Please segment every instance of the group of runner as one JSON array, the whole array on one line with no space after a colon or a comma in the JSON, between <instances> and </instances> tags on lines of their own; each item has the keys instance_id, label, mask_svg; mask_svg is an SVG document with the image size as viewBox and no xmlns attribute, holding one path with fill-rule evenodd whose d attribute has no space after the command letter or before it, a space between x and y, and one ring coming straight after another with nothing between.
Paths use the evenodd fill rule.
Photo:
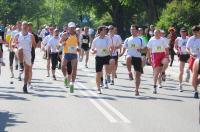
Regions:
<instances>
[{"instance_id":1,"label":"group of runner","mask_svg":"<svg viewBox=\"0 0 200 132\"><path fill-rule=\"evenodd\" d=\"M141 74L143 74L143 67L147 64L151 65L153 69L153 91L154 95L158 92L158 88L162 88L162 81L166 81L166 70L169 64L172 66L175 54L177 54L179 58L179 91L183 93L183 84L182 86L185 63L189 62L189 66L186 71L187 76L186 80L188 83L190 76L190 71L192 74L192 85L194 88L194 98L199 98L197 87L200 81L199 75L200 73L200 26L193 26L192 31L193 35L189 37L188 32L184 27L180 29L180 35L178 38L175 34L176 30L172 26L168 29L169 34L166 38L164 30L156 29L151 25L149 30L140 28L136 25L131 25L130 30L131 36L122 41L122 38L117 33L117 27L111 25L98 27L95 38L91 35L89 27L86 26L82 28L77 27L73 21L64 26L62 33L58 28L52 26L46 27L41 31L39 36L33 33L32 28L32 23L25 22L17 22L16 25L7 27L7 31L5 35L1 35L0 54L0 61L1 65L5 65L2 55L3 50L2 45L3 41L6 40L8 44L9 52L9 58L11 75L12 79L14 77L13 66L13 62L15 59L15 69L17 70L19 64L19 80L21 80L21 75L24 71L24 84L23 89L24 93L28 93L28 88L31 88L32 71L32 67L34 63L35 55L35 49L41 41L41 48L44 52L44 57L47 61L47 78L52 74L53 79L56 80L56 76L55 72L56 68L61 69L64 77L64 83L66 87L70 87L70 92L74 92L74 85L76 78L78 61L85 61L85 68L88 68L89 53L95 55L96 84L99 95L102 93L102 87L109 88L108 84L113 85L117 76L118 58L125 54L125 63L130 80L134 80L135 84L135 95L138 97L141 80ZM132 65L134 69L133 74L131 69Z\"/></svg>"}]
</instances>

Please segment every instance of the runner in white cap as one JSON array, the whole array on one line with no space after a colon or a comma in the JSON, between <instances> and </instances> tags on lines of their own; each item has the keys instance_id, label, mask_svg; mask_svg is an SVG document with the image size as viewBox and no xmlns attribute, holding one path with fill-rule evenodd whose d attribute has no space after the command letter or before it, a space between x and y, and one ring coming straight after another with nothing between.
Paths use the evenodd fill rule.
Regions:
<instances>
[{"instance_id":1,"label":"runner in white cap","mask_svg":"<svg viewBox=\"0 0 200 132\"><path fill-rule=\"evenodd\" d=\"M69 24L68 22L68 32L66 32L63 34L61 39L60 42L64 47L64 56L62 62L62 71L65 78L64 82L66 86L70 81L70 92L73 93L74 91L74 85L76 77L77 71L77 52L80 52L79 45L79 39L76 34L75 30L76 26L74 22L70 22ZM71 61L72 69L72 80L68 80L67 77L67 65L69 61Z\"/></svg>"}]
</instances>

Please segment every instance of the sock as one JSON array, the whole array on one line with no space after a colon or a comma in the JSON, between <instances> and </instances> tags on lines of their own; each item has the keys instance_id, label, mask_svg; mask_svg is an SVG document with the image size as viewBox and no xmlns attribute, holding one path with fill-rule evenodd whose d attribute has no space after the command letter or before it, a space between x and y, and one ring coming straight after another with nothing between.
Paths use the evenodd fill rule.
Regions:
<instances>
[{"instance_id":1,"label":"sock","mask_svg":"<svg viewBox=\"0 0 200 132\"><path fill-rule=\"evenodd\" d=\"M20 63L20 67L24 68L23 67L23 63Z\"/></svg>"},{"instance_id":2,"label":"sock","mask_svg":"<svg viewBox=\"0 0 200 132\"><path fill-rule=\"evenodd\" d=\"M101 82L103 82L103 77L101 77Z\"/></svg>"}]
</instances>

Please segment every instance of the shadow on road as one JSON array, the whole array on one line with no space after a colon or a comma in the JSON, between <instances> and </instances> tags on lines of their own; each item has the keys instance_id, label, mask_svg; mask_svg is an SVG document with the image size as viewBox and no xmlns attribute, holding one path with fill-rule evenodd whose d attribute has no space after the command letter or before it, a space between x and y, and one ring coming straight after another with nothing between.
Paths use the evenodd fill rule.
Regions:
<instances>
[{"instance_id":1,"label":"shadow on road","mask_svg":"<svg viewBox=\"0 0 200 132\"><path fill-rule=\"evenodd\" d=\"M8 127L10 127L20 124L28 123L24 121L19 121L15 118L17 118L17 113L14 114L9 112L1 112L0 110L0 132L7 132L6 129Z\"/></svg>"}]
</instances>

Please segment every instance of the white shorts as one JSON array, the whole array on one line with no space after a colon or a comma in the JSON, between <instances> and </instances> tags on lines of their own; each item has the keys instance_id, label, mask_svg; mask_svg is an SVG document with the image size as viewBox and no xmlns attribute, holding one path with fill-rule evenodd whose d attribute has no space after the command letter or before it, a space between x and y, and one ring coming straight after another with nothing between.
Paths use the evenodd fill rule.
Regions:
<instances>
[{"instance_id":1,"label":"white shorts","mask_svg":"<svg viewBox=\"0 0 200 132\"><path fill-rule=\"evenodd\" d=\"M23 53L24 63L30 66L32 65L31 58L32 58L31 51L27 51L23 50Z\"/></svg>"}]
</instances>

